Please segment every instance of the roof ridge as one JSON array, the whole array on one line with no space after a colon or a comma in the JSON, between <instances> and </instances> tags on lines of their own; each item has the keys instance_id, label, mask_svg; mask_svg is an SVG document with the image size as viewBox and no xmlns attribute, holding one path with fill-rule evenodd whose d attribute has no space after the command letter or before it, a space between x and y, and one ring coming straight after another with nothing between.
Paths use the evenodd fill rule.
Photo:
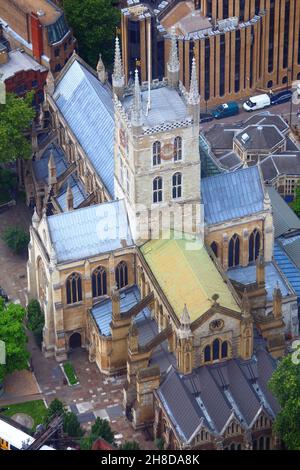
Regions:
<instances>
[{"instance_id":1,"label":"roof ridge","mask_svg":"<svg viewBox=\"0 0 300 470\"><path fill-rule=\"evenodd\" d=\"M99 207L102 206L110 204L115 203L118 205L124 201L123 199L119 199L117 200L105 201L105 202L97 204L94 204L89 206L76 209L76 212L80 212L81 211L94 209ZM67 211L69 212L65 212L54 214L51 215L46 217L47 219L48 220L54 217L65 216L69 215L70 214L74 214L75 211Z\"/></svg>"}]
</instances>

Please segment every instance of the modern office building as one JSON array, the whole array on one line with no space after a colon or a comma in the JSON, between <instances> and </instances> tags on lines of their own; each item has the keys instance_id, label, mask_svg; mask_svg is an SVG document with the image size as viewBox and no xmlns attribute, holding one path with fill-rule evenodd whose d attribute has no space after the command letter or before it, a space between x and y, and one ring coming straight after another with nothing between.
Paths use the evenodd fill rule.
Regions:
<instances>
[{"instance_id":1,"label":"modern office building","mask_svg":"<svg viewBox=\"0 0 300 470\"><path fill-rule=\"evenodd\" d=\"M188 85L191 69L192 58L195 54L198 68L199 89L203 105L213 105L218 103L241 98L261 90L280 89L291 85L292 81L300 79L300 0L165 0L150 0L140 3L136 0L128 0L127 7L122 9L122 34L123 54L127 81L137 64L140 69L142 80L146 81L148 77L148 60L149 24L151 31L151 78L161 78L167 75L166 70L170 47L172 30L177 34L180 64L180 78L184 85Z\"/></svg>"},{"instance_id":2,"label":"modern office building","mask_svg":"<svg viewBox=\"0 0 300 470\"><path fill-rule=\"evenodd\" d=\"M70 29L60 8L50 0L0 0L0 22L3 28L3 34L8 41L12 49L21 48L28 54L41 64L51 70L54 75L59 72L72 54L76 46L76 42Z\"/></svg>"}]
</instances>

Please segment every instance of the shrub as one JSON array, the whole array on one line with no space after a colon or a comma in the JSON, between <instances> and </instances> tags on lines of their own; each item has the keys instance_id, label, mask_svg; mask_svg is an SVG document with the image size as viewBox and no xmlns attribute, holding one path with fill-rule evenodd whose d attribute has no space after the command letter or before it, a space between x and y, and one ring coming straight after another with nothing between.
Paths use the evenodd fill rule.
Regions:
<instances>
[{"instance_id":1,"label":"shrub","mask_svg":"<svg viewBox=\"0 0 300 470\"><path fill-rule=\"evenodd\" d=\"M68 378L70 384L73 385L77 384L78 382L78 380L74 370L73 365L69 362L67 362L63 364L64 371L66 375Z\"/></svg>"},{"instance_id":2,"label":"shrub","mask_svg":"<svg viewBox=\"0 0 300 470\"><path fill-rule=\"evenodd\" d=\"M29 242L29 235L21 228L16 226L8 227L4 232L2 236L2 238L9 248L15 253L19 254L24 252Z\"/></svg>"},{"instance_id":3,"label":"shrub","mask_svg":"<svg viewBox=\"0 0 300 470\"><path fill-rule=\"evenodd\" d=\"M120 449L123 450L140 450L140 446L139 446L138 442L134 441L127 441L122 445L121 445Z\"/></svg>"}]
</instances>

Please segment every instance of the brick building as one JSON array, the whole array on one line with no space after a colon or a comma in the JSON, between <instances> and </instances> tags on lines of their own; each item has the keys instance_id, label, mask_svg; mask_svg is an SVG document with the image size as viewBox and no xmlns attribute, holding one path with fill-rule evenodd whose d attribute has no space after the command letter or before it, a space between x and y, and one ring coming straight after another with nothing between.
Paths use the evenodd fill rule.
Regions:
<instances>
[{"instance_id":1,"label":"brick building","mask_svg":"<svg viewBox=\"0 0 300 470\"><path fill-rule=\"evenodd\" d=\"M9 42L12 48L22 48L37 61L52 71L52 73L57 74L68 60L76 46L76 41L70 29L67 24L62 10L55 4L50 1L44 0L12 0L8 2L7 0L0 0L0 22L2 22L4 35Z\"/></svg>"},{"instance_id":2,"label":"brick building","mask_svg":"<svg viewBox=\"0 0 300 470\"><path fill-rule=\"evenodd\" d=\"M169 55L171 32L174 27L178 40L180 66L180 79L184 85L188 85L193 54L195 56L198 69L199 88L202 106L213 105L232 99L238 99L260 90L279 89L290 85L293 80L300 79L300 0L231 0L171 0L167 2L156 0L150 0L137 5L128 2L127 8L122 9L122 34L123 54L127 81L136 64L139 64L142 80L147 81L148 24L151 26L152 61L151 66L152 78L161 78L167 75L166 70Z\"/></svg>"}]
</instances>

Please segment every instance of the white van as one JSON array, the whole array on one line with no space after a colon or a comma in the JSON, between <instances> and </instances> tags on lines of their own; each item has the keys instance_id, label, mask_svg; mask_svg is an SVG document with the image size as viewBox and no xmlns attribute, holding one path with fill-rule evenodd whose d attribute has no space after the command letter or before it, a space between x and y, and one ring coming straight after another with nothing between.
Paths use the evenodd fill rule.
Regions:
<instances>
[{"instance_id":1,"label":"white van","mask_svg":"<svg viewBox=\"0 0 300 470\"><path fill-rule=\"evenodd\" d=\"M259 95L252 97L246 102L243 105L244 110L248 111L249 112L257 110L262 109L271 105L271 100L269 95L267 94L261 94L263 95Z\"/></svg>"}]
</instances>

